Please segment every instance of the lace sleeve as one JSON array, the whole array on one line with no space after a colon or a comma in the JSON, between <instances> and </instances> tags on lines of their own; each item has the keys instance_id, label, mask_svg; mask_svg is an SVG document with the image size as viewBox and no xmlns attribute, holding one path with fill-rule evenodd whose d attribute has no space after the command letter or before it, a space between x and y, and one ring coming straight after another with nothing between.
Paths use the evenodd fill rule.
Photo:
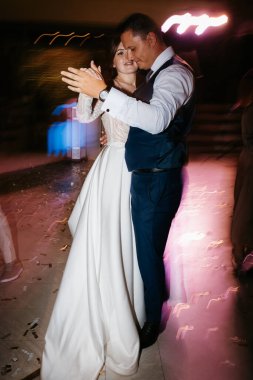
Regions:
<instances>
[{"instance_id":1,"label":"lace sleeve","mask_svg":"<svg viewBox=\"0 0 253 380\"><path fill-rule=\"evenodd\" d=\"M76 115L79 122L83 122L88 123L93 121L99 117L103 112L101 109L102 105L102 101L98 100L95 105L92 109L92 104L93 98L88 96L84 94L79 94L79 96L76 111Z\"/></svg>"}]
</instances>

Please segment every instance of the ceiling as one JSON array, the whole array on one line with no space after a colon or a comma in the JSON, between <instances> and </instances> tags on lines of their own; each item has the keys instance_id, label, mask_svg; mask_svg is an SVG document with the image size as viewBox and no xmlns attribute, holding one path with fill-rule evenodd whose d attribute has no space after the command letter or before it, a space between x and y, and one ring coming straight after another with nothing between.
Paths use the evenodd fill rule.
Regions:
<instances>
[{"instance_id":1,"label":"ceiling","mask_svg":"<svg viewBox=\"0 0 253 380\"><path fill-rule=\"evenodd\" d=\"M187 0L125 0L121 1L117 0L73 0L69 1L59 0L0 0L0 20L4 21L35 22L44 23L42 22L65 23L76 23L110 25L115 25L121 20L129 14L135 12L141 12L149 15L154 18L156 22L162 24L167 18L173 14L198 11L228 11L228 4L234 3L238 3L242 4L246 0L201 1Z\"/></svg>"}]
</instances>

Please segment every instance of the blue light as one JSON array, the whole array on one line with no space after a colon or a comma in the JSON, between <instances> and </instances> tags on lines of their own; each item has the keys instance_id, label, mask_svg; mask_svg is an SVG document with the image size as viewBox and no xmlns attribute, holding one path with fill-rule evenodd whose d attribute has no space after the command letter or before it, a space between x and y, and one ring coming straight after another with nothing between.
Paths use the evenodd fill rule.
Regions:
<instances>
[{"instance_id":1,"label":"blue light","mask_svg":"<svg viewBox=\"0 0 253 380\"><path fill-rule=\"evenodd\" d=\"M80 123L74 116L75 108L77 104L75 101L71 103L62 104L56 107L52 113L52 115L58 117L65 118L65 121L56 121L52 123L49 127L47 135L47 151L49 155L61 155L66 156L72 148L76 148L80 149L85 148L86 144L86 126L84 123Z\"/></svg>"}]
</instances>

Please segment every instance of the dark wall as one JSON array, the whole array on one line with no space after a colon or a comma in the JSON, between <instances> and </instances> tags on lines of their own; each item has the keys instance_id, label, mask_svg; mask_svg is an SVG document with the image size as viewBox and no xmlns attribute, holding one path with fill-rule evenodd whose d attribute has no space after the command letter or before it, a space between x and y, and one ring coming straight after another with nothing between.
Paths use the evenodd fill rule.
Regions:
<instances>
[{"instance_id":1,"label":"dark wall","mask_svg":"<svg viewBox=\"0 0 253 380\"><path fill-rule=\"evenodd\" d=\"M52 111L58 105L76 96L68 90L61 80L60 71L70 66L79 67L88 65L91 57L103 67L107 64L108 40L111 30L108 26L57 24L7 23L1 23L0 30L1 57L0 64L0 71L5 74L0 76L0 110L1 114L0 129L0 149L5 150L46 150L46 131L50 124ZM186 58L195 69L197 78L198 102L203 103L234 103L238 82L241 77L253 64L253 35L249 33L238 33L238 19L234 19L228 28L221 30L211 30L202 36L196 37L192 30L184 36L178 36L173 28L167 36L171 41L177 53ZM33 44L42 33L53 33L57 31L66 34L73 32L79 35L90 33L88 38L74 38L65 46L70 37L59 37L50 46L53 36L42 36L36 44Z\"/></svg>"},{"instance_id":2,"label":"dark wall","mask_svg":"<svg viewBox=\"0 0 253 380\"><path fill-rule=\"evenodd\" d=\"M48 127L52 120L52 112L57 105L62 104L78 96L67 89L66 85L61 80L60 71L65 69L69 66L80 67L89 65L91 57L100 62L106 62L107 58L105 52L108 52L107 46L107 38L101 34L109 34L106 28L98 28L90 26L60 25L40 24L14 23L2 23L0 29L0 43L2 47L0 65L0 71L5 74L0 76L0 110L1 114L0 125L0 150L46 150L46 135ZM74 31L81 36L90 33L89 38L74 38L66 47L65 44L69 37L59 37L51 44L53 36L44 36L36 43L37 38L44 33L53 33L60 29L65 35Z\"/></svg>"}]
</instances>

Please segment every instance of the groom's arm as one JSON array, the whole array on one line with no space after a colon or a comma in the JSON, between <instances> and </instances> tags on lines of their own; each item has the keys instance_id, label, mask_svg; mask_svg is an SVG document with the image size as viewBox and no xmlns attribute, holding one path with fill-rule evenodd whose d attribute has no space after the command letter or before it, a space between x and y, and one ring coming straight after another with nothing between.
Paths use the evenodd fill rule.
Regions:
<instances>
[{"instance_id":1,"label":"groom's arm","mask_svg":"<svg viewBox=\"0 0 253 380\"><path fill-rule=\"evenodd\" d=\"M191 71L181 65L173 65L174 67L167 68L160 72L157 77L154 84L153 95L150 104L141 101L127 95L115 88L111 88L107 97L102 107L102 111L108 112L111 116L120 120L133 127L137 127L153 134L159 133L165 129L173 119L178 109L187 102L191 95L193 90L193 76ZM69 68L69 72L62 72L63 77L63 81L69 84L68 88L77 92L82 92L93 97L98 98L101 91L107 87L105 82L101 74L99 79L91 76L88 72L75 69ZM92 66L92 70L96 70L96 66Z\"/></svg>"},{"instance_id":2,"label":"groom's arm","mask_svg":"<svg viewBox=\"0 0 253 380\"><path fill-rule=\"evenodd\" d=\"M150 103L143 102L127 95L114 88L111 89L102 106L101 110L108 112L112 116L124 122L129 125L142 129L152 134L157 134L163 131L171 122L182 105L186 104L193 92L194 84L193 74L190 70L182 65L175 64L159 72L154 82L153 89L153 94Z\"/></svg>"}]
</instances>

